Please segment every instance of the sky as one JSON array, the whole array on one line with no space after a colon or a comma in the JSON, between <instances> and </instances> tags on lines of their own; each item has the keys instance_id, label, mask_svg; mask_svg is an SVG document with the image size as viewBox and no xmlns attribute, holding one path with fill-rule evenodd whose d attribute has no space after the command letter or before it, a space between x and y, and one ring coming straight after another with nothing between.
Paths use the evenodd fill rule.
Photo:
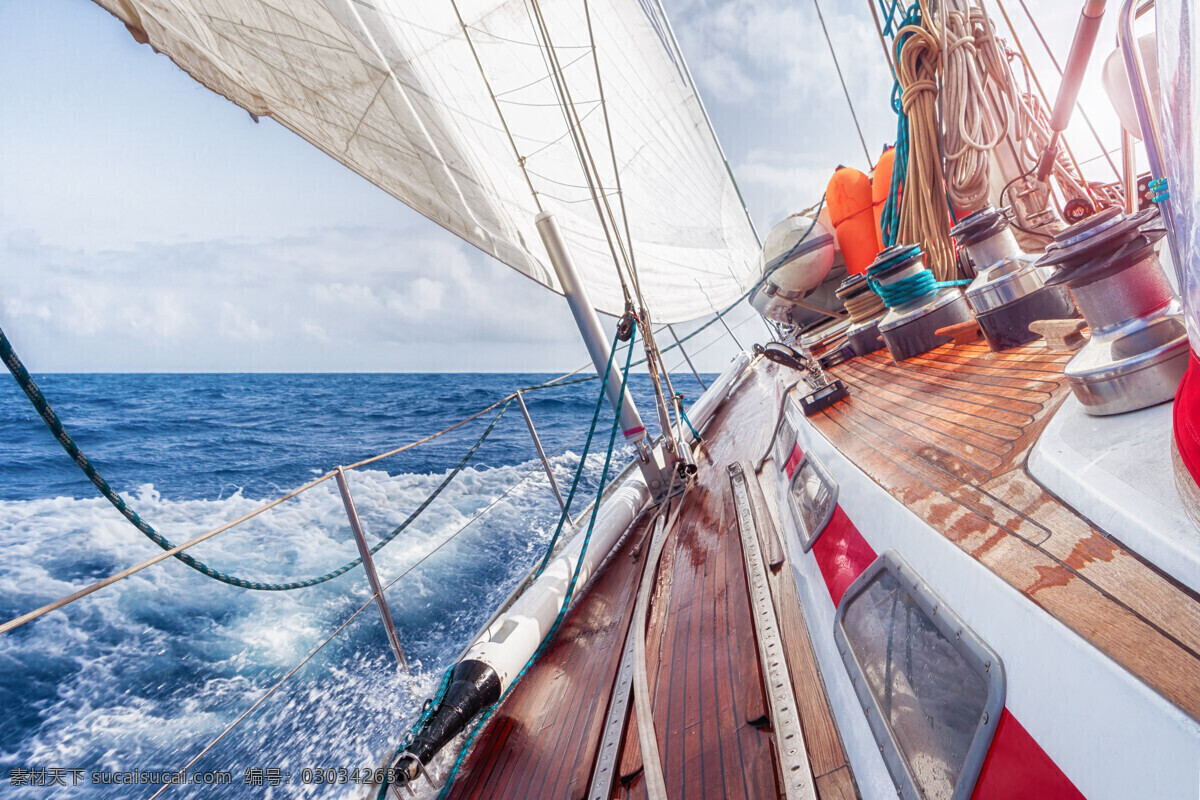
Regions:
<instances>
[{"instance_id":1,"label":"sky","mask_svg":"<svg viewBox=\"0 0 1200 800\"><path fill-rule=\"evenodd\" d=\"M206 90L149 48L136 43L120 23L88 0L0 0L0 323L33 372L168 372L559 371L578 367L586 357L564 301L447 233L268 119L256 124L244 111ZM818 201L835 166L868 167L810 0L663 0L760 235L781 219ZM822 8L871 155L894 140L896 120L889 103L892 81L866 2L824 0ZM1077 12L1067 3L1029 3L1060 58L1067 51ZM690 346L702 370L720 370L730 350L722 326L713 326ZM1111 148L1118 142L1115 119L1093 75L1082 95ZM764 338L765 328L741 308L728 321L742 345ZM1059 83L1029 29L1017 26L1048 90ZM1070 130L1080 159L1098 155L1099 147L1076 124ZM1094 59L1108 55L1116 11L1111 9Z\"/></svg>"}]
</instances>

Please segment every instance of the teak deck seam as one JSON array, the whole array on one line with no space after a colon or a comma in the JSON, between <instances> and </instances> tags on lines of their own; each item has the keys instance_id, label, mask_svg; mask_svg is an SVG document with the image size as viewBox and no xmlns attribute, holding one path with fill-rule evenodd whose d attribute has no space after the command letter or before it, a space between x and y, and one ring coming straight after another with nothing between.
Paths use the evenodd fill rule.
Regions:
<instances>
[{"instance_id":1,"label":"teak deck seam","mask_svg":"<svg viewBox=\"0 0 1200 800\"><path fill-rule=\"evenodd\" d=\"M982 343L962 346L947 345L908 361L896 363L882 350L832 369L849 387L850 397L810 419L816 428L867 475L929 524L1023 594L1196 719L1200 719L1200 604L1193 595L1168 581L1040 487L1024 470L1026 455L1068 391L1061 368L1070 355L1046 354L1038 344L992 354ZM977 445L984 428L994 436L1003 429L981 422L1014 399L1030 421L1013 428L1006 444L988 451L1000 456L1000 464L991 463ZM930 415L952 407L954 425L975 430L971 433L940 425L963 435L919 438L916 428L925 426ZM972 390L979 391L974 409L969 406ZM906 396L904 404L889 399L888 394ZM887 388L897 384L905 390L898 393Z\"/></svg>"}]
</instances>

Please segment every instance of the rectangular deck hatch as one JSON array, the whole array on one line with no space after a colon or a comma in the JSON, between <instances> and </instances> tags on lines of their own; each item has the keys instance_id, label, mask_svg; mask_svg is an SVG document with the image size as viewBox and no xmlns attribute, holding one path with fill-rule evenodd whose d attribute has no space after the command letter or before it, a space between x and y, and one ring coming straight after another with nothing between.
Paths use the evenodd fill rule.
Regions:
<instances>
[{"instance_id":1,"label":"rectangular deck hatch","mask_svg":"<svg viewBox=\"0 0 1200 800\"><path fill-rule=\"evenodd\" d=\"M966 800L970 798L1004 706L1005 686L1003 666L996 654L960 620L895 551L888 550L873 562L845 592L835 615L834 636L873 734L901 797L931 800Z\"/></svg>"},{"instance_id":2,"label":"rectangular deck hatch","mask_svg":"<svg viewBox=\"0 0 1200 800\"><path fill-rule=\"evenodd\" d=\"M832 517L837 502L838 485L823 464L811 454L805 454L792 477L789 487L789 497L797 520L799 535L804 551L809 551Z\"/></svg>"}]
</instances>

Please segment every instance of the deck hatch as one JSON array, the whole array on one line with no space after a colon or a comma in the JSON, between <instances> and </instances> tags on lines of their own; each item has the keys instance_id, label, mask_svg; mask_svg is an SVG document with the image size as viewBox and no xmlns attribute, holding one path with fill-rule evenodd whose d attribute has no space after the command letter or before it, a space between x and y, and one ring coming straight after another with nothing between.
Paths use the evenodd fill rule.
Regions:
<instances>
[{"instance_id":1,"label":"deck hatch","mask_svg":"<svg viewBox=\"0 0 1200 800\"><path fill-rule=\"evenodd\" d=\"M895 551L888 550L875 560L845 592L835 615L834 636L871 729L901 797L934 800L965 800L971 796L1004 706L1005 686L1003 666L997 655L934 593Z\"/></svg>"},{"instance_id":2,"label":"deck hatch","mask_svg":"<svg viewBox=\"0 0 1200 800\"><path fill-rule=\"evenodd\" d=\"M806 453L792 476L788 492L792 508L796 517L799 537L805 552L809 551L829 522L836 506L839 489L837 482L821 462L813 454Z\"/></svg>"}]
</instances>

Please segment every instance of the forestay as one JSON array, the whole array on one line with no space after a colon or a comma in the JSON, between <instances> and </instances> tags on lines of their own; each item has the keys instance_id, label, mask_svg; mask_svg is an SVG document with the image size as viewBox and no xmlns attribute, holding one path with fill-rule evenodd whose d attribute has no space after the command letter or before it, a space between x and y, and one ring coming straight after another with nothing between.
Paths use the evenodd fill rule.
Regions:
<instances>
[{"instance_id":1,"label":"forestay","mask_svg":"<svg viewBox=\"0 0 1200 800\"><path fill-rule=\"evenodd\" d=\"M537 209L530 183L544 208L557 214L598 310L620 314L624 305L616 268L550 73L546 51L527 0L458 0L466 31L449 0L95 0L127 24L136 37L164 53L198 81L258 116L272 117L417 211L545 286L559 290L533 223ZM736 299L754 281L759 245L658 0L537 0L605 190L619 219L614 161L619 174L642 291L659 322L682 321L706 315ZM514 148L529 171L527 184Z\"/></svg>"}]
</instances>

